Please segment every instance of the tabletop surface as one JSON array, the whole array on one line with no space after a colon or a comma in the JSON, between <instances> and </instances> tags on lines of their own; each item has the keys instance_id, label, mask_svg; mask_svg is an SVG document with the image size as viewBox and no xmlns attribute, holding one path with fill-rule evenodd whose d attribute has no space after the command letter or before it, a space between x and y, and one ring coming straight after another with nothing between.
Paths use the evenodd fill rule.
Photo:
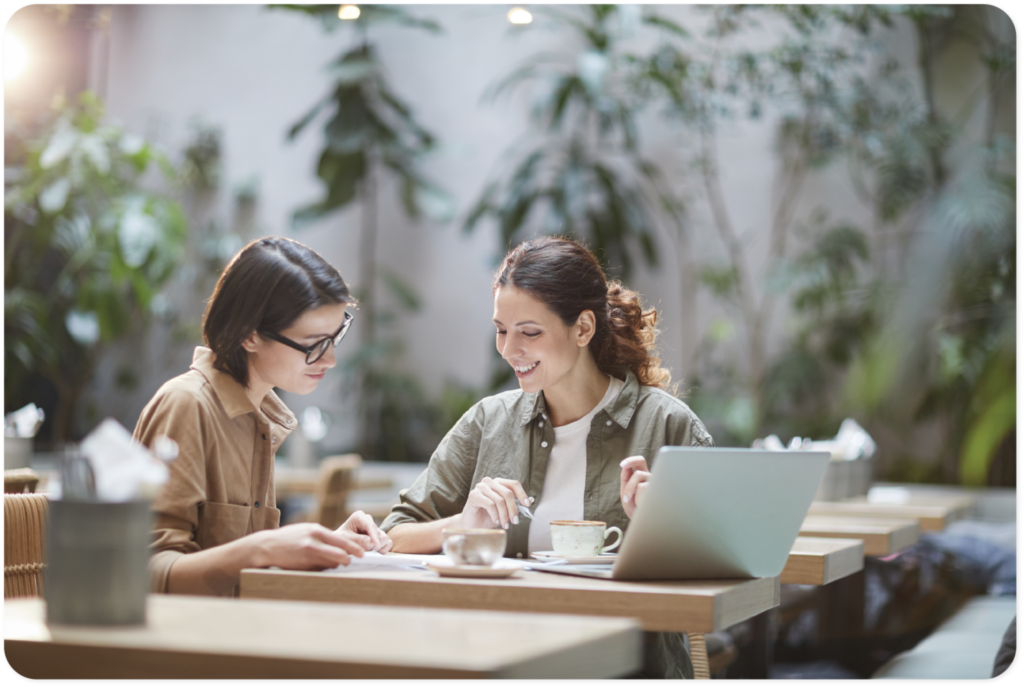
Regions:
<instances>
[{"instance_id":1,"label":"tabletop surface","mask_svg":"<svg viewBox=\"0 0 1024 687\"><path fill-rule=\"evenodd\" d=\"M967 517L973 508L974 498L967 496L952 496L917 494L908 494L897 501L873 501L864 496L850 498L835 502L813 502L809 510L809 514L819 515L851 515L896 518L907 518L917 520L923 531L942 531L953 521Z\"/></svg>"},{"instance_id":2,"label":"tabletop surface","mask_svg":"<svg viewBox=\"0 0 1024 687\"><path fill-rule=\"evenodd\" d=\"M781 576L781 582L785 584L825 585L853 574L863 569L864 563L864 542L859 539L797 537Z\"/></svg>"},{"instance_id":3,"label":"tabletop surface","mask_svg":"<svg viewBox=\"0 0 1024 687\"><path fill-rule=\"evenodd\" d=\"M853 539L861 539L864 543L864 556L882 556L894 553L915 543L919 538L921 529L919 523L913 519L831 514L810 514L805 518L799 533L801 537L819 537Z\"/></svg>"},{"instance_id":4,"label":"tabletop surface","mask_svg":"<svg viewBox=\"0 0 1024 687\"><path fill-rule=\"evenodd\" d=\"M637 622L621 618L585 618L561 615L411 608L179 596L150 595L147 608L148 625L131 627L46 626L44 601L37 599L7 600L4 605L4 635L8 661L17 669L24 660L37 670L56 669L41 663L59 646L75 653L76 661L61 660L63 673L53 677L273 677L276 670L284 677L611 677L637 669L640 659L640 630ZM132 675L103 673L103 666L94 665L101 656L123 668L127 661L135 671ZM189 672L192 662L199 672Z\"/></svg>"},{"instance_id":5,"label":"tabletop surface","mask_svg":"<svg viewBox=\"0 0 1024 687\"><path fill-rule=\"evenodd\" d=\"M431 571L413 570L350 572L308 572L256 569L242 570L241 593L243 598L281 599L445 608L481 609L538 613L563 613L593 616L637 618L647 631L708 632L720 630L774 607L779 603L779 578L697 581L632 582L596 579L521 570L514 577L502 579L443 578Z\"/></svg>"}]
</instances>

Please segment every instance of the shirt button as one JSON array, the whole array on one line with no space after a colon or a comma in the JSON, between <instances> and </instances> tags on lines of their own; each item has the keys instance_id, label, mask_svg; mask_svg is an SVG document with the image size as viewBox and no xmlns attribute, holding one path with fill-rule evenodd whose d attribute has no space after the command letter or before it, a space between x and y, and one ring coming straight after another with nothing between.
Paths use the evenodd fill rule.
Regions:
<instances>
[{"instance_id":1,"label":"shirt button","mask_svg":"<svg viewBox=\"0 0 1024 687\"><path fill-rule=\"evenodd\" d=\"M261 435L263 440L265 440L267 439L267 435L265 433Z\"/></svg>"},{"instance_id":2,"label":"shirt button","mask_svg":"<svg viewBox=\"0 0 1024 687\"><path fill-rule=\"evenodd\" d=\"M539 422L539 427L543 427L544 425L543 421Z\"/></svg>"},{"instance_id":3,"label":"shirt button","mask_svg":"<svg viewBox=\"0 0 1024 687\"><path fill-rule=\"evenodd\" d=\"M523 553L517 553L516 556L518 558L522 558Z\"/></svg>"},{"instance_id":4,"label":"shirt button","mask_svg":"<svg viewBox=\"0 0 1024 687\"><path fill-rule=\"evenodd\" d=\"M258 507L259 509L260 505L259 501L256 501L254 505L257 509Z\"/></svg>"},{"instance_id":5,"label":"shirt button","mask_svg":"<svg viewBox=\"0 0 1024 687\"><path fill-rule=\"evenodd\" d=\"M610 420L609 419L606 423L607 426L611 426L612 425L612 421Z\"/></svg>"},{"instance_id":6,"label":"shirt button","mask_svg":"<svg viewBox=\"0 0 1024 687\"><path fill-rule=\"evenodd\" d=\"M544 441L541 442L541 447L544 448L545 448L548 446L548 442Z\"/></svg>"}]
</instances>

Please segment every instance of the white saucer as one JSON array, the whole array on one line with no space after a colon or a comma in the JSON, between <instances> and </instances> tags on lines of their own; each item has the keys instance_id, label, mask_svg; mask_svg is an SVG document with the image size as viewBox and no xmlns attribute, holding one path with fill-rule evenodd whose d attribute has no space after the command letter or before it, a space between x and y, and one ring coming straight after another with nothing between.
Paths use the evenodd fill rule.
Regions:
<instances>
[{"instance_id":1,"label":"white saucer","mask_svg":"<svg viewBox=\"0 0 1024 687\"><path fill-rule=\"evenodd\" d=\"M569 557L556 555L554 551L540 551L530 553L531 557L544 562L561 561L563 560L572 564L613 564L617 557L617 553L610 552L601 554L597 556L577 556Z\"/></svg>"},{"instance_id":2,"label":"white saucer","mask_svg":"<svg viewBox=\"0 0 1024 687\"><path fill-rule=\"evenodd\" d=\"M506 578L511 576L519 570L519 568L511 567L494 568L487 566L457 565L432 565L428 564L428 568L444 577L475 578Z\"/></svg>"}]
</instances>

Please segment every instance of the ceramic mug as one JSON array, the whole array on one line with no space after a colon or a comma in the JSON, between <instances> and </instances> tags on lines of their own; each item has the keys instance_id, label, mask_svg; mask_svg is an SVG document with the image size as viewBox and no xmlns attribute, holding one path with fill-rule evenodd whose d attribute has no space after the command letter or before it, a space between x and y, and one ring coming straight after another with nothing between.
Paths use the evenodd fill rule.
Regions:
<instances>
[{"instance_id":1,"label":"ceramic mug","mask_svg":"<svg viewBox=\"0 0 1024 687\"><path fill-rule=\"evenodd\" d=\"M606 529L606 523L598 521L554 520L551 524L551 530L552 548L557 556L570 557L581 557L594 556L611 551L618 547L622 540L622 533L620 529L614 526ZM617 533L618 537L612 545L604 545L607 538L610 533Z\"/></svg>"},{"instance_id":2,"label":"ceramic mug","mask_svg":"<svg viewBox=\"0 0 1024 687\"><path fill-rule=\"evenodd\" d=\"M442 533L444 537L443 552L455 565L467 565L492 567L504 554L506 547L506 531L498 529L475 529L445 528Z\"/></svg>"}]
</instances>

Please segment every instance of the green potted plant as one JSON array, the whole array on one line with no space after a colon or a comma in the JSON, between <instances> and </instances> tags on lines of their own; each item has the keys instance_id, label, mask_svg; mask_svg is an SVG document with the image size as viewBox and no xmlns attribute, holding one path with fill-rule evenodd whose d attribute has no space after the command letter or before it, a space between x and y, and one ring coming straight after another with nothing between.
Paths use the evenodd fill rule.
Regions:
<instances>
[{"instance_id":1,"label":"green potted plant","mask_svg":"<svg viewBox=\"0 0 1024 687\"><path fill-rule=\"evenodd\" d=\"M49 383L56 398L52 418L52 438L57 444L75 437L76 410L80 397L92 377L99 349L123 334L134 320L145 317L161 288L178 263L187 226L178 202L151 190L144 179L156 169L171 181L175 172L165 157L152 145L120 127L103 121L103 105L93 94L86 92L73 104L58 110L52 124L37 139L25 142L22 164L5 169L5 407L10 410L46 394L38 382Z\"/></svg>"}]
</instances>

